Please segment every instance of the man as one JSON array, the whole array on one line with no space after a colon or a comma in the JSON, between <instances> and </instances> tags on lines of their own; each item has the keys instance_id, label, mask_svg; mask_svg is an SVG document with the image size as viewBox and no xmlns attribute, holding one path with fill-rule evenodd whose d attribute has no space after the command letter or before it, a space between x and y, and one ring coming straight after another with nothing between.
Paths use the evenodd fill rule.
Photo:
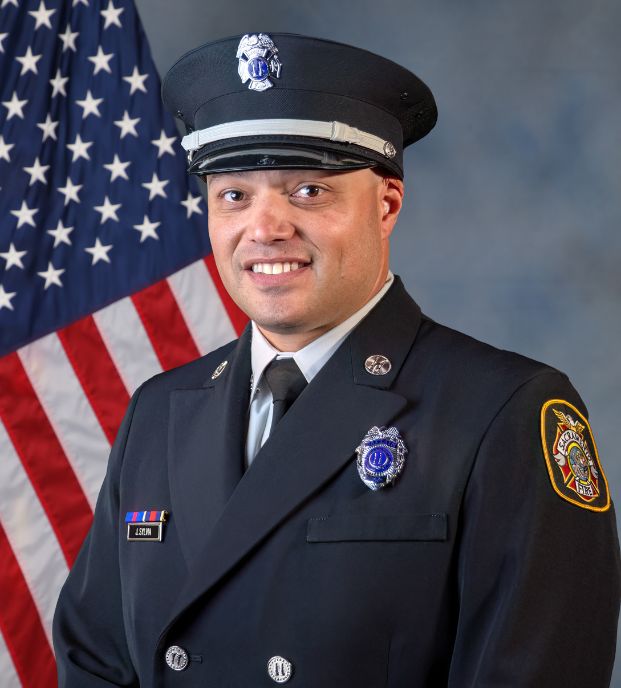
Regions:
<instances>
[{"instance_id":1,"label":"man","mask_svg":"<svg viewBox=\"0 0 621 688\"><path fill-rule=\"evenodd\" d=\"M402 148L427 134L436 121L435 103L429 90L415 75L383 58L349 46L287 34L250 34L202 46L179 60L162 84L165 103L186 123L190 172L206 178L212 248L226 289L253 320L240 339L191 364L150 380L135 394L114 447L89 536L61 594L55 622L56 649L62 686L264 686L289 682L294 686L411 687L608 686L612 668L619 601L619 553L613 507L582 401L565 376L550 367L479 343L426 318L389 270L389 240L403 201Z\"/></svg>"}]
</instances>

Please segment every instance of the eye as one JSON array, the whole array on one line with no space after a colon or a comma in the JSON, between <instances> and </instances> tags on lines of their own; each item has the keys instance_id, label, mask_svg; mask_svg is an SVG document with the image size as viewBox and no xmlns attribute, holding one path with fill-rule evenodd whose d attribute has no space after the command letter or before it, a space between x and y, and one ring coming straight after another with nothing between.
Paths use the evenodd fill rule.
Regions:
<instances>
[{"instance_id":1,"label":"eye","mask_svg":"<svg viewBox=\"0 0 621 688\"><path fill-rule=\"evenodd\" d=\"M325 191L322 187L312 184L305 184L297 189L292 195L298 197L311 199L312 198L316 198L321 195Z\"/></svg>"},{"instance_id":2,"label":"eye","mask_svg":"<svg viewBox=\"0 0 621 688\"><path fill-rule=\"evenodd\" d=\"M227 201L232 203L236 203L242 201L245 197L244 192L236 189L229 189L220 193L220 197Z\"/></svg>"}]
</instances>

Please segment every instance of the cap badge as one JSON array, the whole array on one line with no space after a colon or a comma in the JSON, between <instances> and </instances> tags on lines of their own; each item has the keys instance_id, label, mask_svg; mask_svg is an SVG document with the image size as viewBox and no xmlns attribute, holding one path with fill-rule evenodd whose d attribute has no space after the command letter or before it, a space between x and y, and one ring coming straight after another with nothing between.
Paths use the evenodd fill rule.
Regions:
<instances>
[{"instance_id":1,"label":"cap badge","mask_svg":"<svg viewBox=\"0 0 621 688\"><path fill-rule=\"evenodd\" d=\"M374 491L393 483L403 470L407 448L396 427L387 428L374 426L369 430L356 450L358 455L357 466L360 477L365 485Z\"/></svg>"},{"instance_id":2,"label":"cap badge","mask_svg":"<svg viewBox=\"0 0 621 688\"><path fill-rule=\"evenodd\" d=\"M278 50L270 37L266 34L245 34L240 41L236 56L239 60L238 72L243 84L250 80L249 89L261 91L271 88L273 84L269 77L279 78L282 65L277 55Z\"/></svg>"}]
</instances>

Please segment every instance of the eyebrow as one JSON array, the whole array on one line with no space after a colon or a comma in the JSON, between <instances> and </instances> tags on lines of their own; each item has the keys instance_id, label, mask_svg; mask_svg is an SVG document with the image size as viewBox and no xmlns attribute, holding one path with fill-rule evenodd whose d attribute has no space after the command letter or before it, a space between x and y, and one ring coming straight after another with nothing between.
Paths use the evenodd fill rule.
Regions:
<instances>
[{"instance_id":1,"label":"eyebrow","mask_svg":"<svg viewBox=\"0 0 621 688\"><path fill-rule=\"evenodd\" d=\"M208 180L214 180L220 178L224 176L240 176L244 174L244 171L232 171L230 172L226 172L209 174L205 175Z\"/></svg>"}]
</instances>

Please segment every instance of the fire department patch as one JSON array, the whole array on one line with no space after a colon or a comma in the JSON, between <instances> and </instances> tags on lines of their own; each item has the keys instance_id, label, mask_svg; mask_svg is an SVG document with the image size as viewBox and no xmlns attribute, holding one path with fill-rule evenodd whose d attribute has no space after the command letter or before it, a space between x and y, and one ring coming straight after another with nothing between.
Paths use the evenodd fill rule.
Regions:
<instances>
[{"instance_id":1,"label":"fire department patch","mask_svg":"<svg viewBox=\"0 0 621 688\"><path fill-rule=\"evenodd\" d=\"M607 482L600 463L596 447L588 421L572 404L564 400L554 399L546 402L541 409L541 433L544 454L549 475L554 489L559 496L573 504L592 511L605 511L611 506Z\"/></svg>"}]
</instances>

